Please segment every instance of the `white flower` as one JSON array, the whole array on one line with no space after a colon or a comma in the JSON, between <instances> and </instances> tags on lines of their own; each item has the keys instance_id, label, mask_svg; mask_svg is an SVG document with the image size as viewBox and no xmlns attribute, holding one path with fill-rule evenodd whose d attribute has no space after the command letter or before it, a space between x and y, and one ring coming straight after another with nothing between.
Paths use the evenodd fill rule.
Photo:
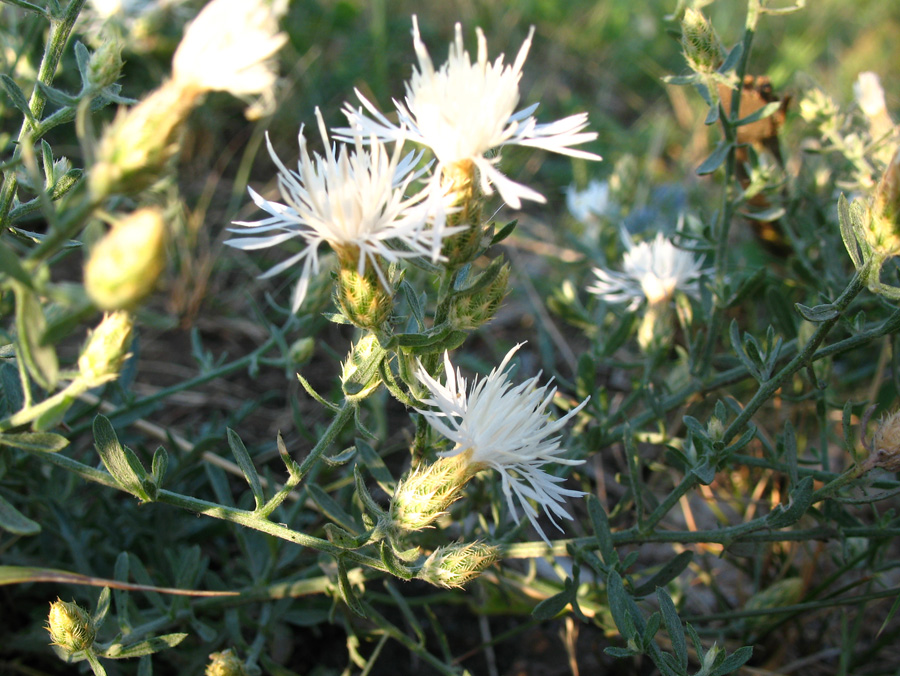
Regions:
<instances>
[{"instance_id":1,"label":"white flower","mask_svg":"<svg viewBox=\"0 0 900 676\"><path fill-rule=\"evenodd\" d=\"M433 428L455 443L455 448L441 455L448 457L467 454L470 467L491 467L500 473L503 491L513 517L519 522L516 501L520 504L526 516L543 539L547 539L537 520L538 512L528 499L536 501L558 529L562 530L553 517L572 518L562 507L565 497L581 497L583 492L564 488L560 485L565 479L548 474L543 467L549 463L576 465L585 461L559 457L565 452L556 433L588 402L588 398L560 419L552 421L547 410L556 392L547 385L537 387L539 374L514 387L507 379L506 366L522 344L518 344L509 351L501 363L488 377L475 381L467 391L466 380L454 369L446 352L444 358L446 384L442 385L420 366L416 376L428 389L431 395L424 403L439 410L418 410Z\"/></svg>"},{"instance_id":2,"label":"white flower","mask_svg":"<svg viewBox=\"0 0 900 676\"><path fill-rule=\"evenodd\" d=\"M193 87L203 91L226 91L236 96L269 93L277 79L270 60L287 40L286 34L279 32L278 21L287 8L287 0L212 0L188 26L173 58L173 78L180 86Z\"/></svg>"},{"instance_id":3,"label":"white flower","mask_svg":"<svg viewBox=\"0 0 900 676\"><path fill-rule=\"evenodd\" d=\"M249 192L254 202L271 216L260 221L234 223L253 229L253 236L228 240L227 244L243 250L252 250L276 245L293 238L301 238L307 246L302 251L277 265L261 277L269 277L302 262L301 278L294 292L293 307L295 312L303 301L312 275L319 271L318 247L324 241L337 250L358 249L358 272L362 276L367 264L372 264L385 288L389 286L377 257L393 263L401 259L429 255L436 260L441 245L434 230L425 229L428 214L422 203L428 193L424 191L407 198L404 194L407 187L419 174L412 171L421 156L411 152L401 160L402 143L397 144L391 156L381 142L355 135L353 150L344 144L338 154L330 143L321 113L317 108L318 127L326 149L324 157L314 153L314 160L310 157L302 128L299 136L300 158L297 171L288 170L278 157L267 138L269 153L279 170L278 183L284 204L266 200L249 187ZM441 234L453 234L457 228L444 228Z\"/></svg>"},{"instance_id":4,"label":"white flower","mask_svg":"<svg viewBox=\"0 0 900 676\"><path fill-rule=\"evenodd\" d=\"M358 127L384 141L394 140L402 136L431 148L438 161L435 176L439 178L442 167L472 161L480 176L480 187L485 194L491 194L493 185L510 207L520 208L522 199L544 202L545 198L535 190L514 182L495 169L500 156L484 157L488 153L508 145L530 146L579 158L600 160L598 155L569 147L597 139L597 133L583 131L587 125L587 113L580 113L549 124L538 124L532 115L538 104L517 111L521 71L531 44L532 28L513 65L504 65L502 54L492 63L488 62L486 38L478 28L478 60L473 64L463 46L461 24L456 24L455 42L450 45L448 60L437 72L421 39L415 15L413 21L414 44L419 63L406 87L405 104L395 100L400 126L394 125L357 90L357 96L374 119L368 118L348 106L345 110L352 127Z\"/></svg>"},{"instance_id":5,"label":"white flower","mask_svg":"<svg viewBox=\"0 0 900 676\"><path fill-rule=\"evenodd\" d=\"M858 105L865 115L870 118L886 112L886 108L884 91L880 83L880 79L876 73L868 71L859 73L857 80L853 85L853 92Z\"/></svg>"},{"instance_id":6,"label":"white flower","mask_svg":"<svg viewBox=\"0 0 900 676\"><path fill-rule=\"evenodd\" d=\"M635 245L627 235L622 236L628 249L623 258L623 272L617 272L594 268L597 281L588 290L608 302L617 303L630 302L628 310L635 310L644 298L652 305L672 298L676 289L695 297L698 293L698 279L705 271L701 269L702 264L692 253L677 248L660 232L651 242L642 242Z\"/></svg>"},{"instance_id":7,"label":"white flower","mask_svg":"<svg viewBox=\"0 0 900 676\"><path fill-rule=\"evenodd\" d=\"M569 212L580 222L586 224L605 214L611 209L610 190L608 182L594 179L590 181L585 190L579 191L575 185L571 185L566 188L566 202Z\"/></svg>"}]
</instances>

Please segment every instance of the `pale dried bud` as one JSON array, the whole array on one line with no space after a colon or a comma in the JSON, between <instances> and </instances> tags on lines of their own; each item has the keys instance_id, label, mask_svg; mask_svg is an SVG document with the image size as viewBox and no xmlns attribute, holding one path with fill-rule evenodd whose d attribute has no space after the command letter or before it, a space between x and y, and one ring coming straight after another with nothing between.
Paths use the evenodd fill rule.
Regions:
<instances>
[{"instance_id":1,"label":"pale dried bud","mask_svg":"<svg viewBox=\"0 0 900 676\"><path fill-rule=\"evenodd\" d=\"M863 465L865 471L878 467L890 472L900 472L900 409L880 422L874 435L872 453Z\"/></svg>"},{"instance_id":2,"label":"pale dried bud","mask_svg":"<svg viewBox=\"0 0 900 676\"><path fill-rule=\"evenodd\" d=\"M724 52L721 41L711 24L700 11L687 7L682 22L682 45L685 58L691 68L698 73L709 74L715 72L722 64L724 60Z\"/></svg>"},{"instance_id":3,"label":"pale dried bud","mask_svg":"<svg viewBox=\"0 0 900 676\"><path fill-rule=\"evenodd\" d=\"M128 356L132 338L133 318L127 311L118 311L106 315L96 329L89 334L88 340L78 360L79 373L82 379L92 388L116 378Z\"/></svg>"},{"instance_id":4,"label":"pale dried bud","mask_svg":"<svg viewBox=\"0 0 900 676\"><path fill-rule=\"evenodd\" d=\"M132 308L151 292L165 266L165 243L166 229L161 210L154 208L143 208L128 216L109 232L95 245L85 266L84 277L85 290L97 307L106 310Z\"/></svg>"},{"instance_id":5,"label":"pale dried bud","mask_svg":"<svg viewBox=\"0 0 900 676\"><path fill-rule=\"evenodd\" d=\"M500 559L500 551L497 547L483 542L478 541L471 543L458 543L438 548L427 558L418 574L418 577L436 586L448 588L455 588L462 587L473 579L477 578L487 567Z\"/></svg>"},{"instance_id":6,"label":"pale dried bud","mask_svg":"<svg viewBox=\"0 0 900 676\"><path fill-rule=\"evenodd\" d=\"M70 654L87 650L92 647L96 634L96 628L89 613L73 602L67 603L59 599L50 605L47 629L54 645L58 646Z\"/></svg>"}]
</instances>

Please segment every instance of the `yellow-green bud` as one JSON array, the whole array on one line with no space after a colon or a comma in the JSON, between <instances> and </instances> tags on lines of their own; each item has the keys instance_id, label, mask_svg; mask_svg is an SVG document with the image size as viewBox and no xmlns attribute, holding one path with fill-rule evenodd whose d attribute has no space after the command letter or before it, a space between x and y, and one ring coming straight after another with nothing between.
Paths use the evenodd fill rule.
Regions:
<instances>
[{"instance_id":1,"label":"yellow-green bud","mask_svg":"<svg viewBox=\"0 0 900 676\"><path fill-rule=\"evenodd\" d=\"M714 442L721 441L724 435L725 428L722 420L714 416L707 422L707 433L710 439Z\"/></svg>"},{"instance_id":2,"label":"yellow-green bud","mask_svg":"<svg viewBox=\"0 0 900 676\"><path fill-rule=\"evenodd\" d=\"M209 657L210 661L207 665L205 672L205 676L247 676L248 673L242 660L241 661L232 649L228 649L224 651L210 654Z\"/></svg>"},{"instance_id":3,"label":"yellow-green bud","mask_svg":"<svg viewBox=\"0 0 900 676\"><path fill-rule=\"evenodd\" d=\"M720 39L711 24L700 11L692 8L687 8L682 19L682 45L685 58L692 70L698 73L707 74L715 72L722 64L724 60L724 51Z\"/></svg>"},{"instance_id":4,"label":"yellow-green bud","mask_svg":"<svg viewBox=\"0 0 900 676\"><path fill-rule=\"evenodd\" d=\"M378 361L383 358L385 353L372 333L361 339L352 349L346 361L342 365L341 383L345 397L350 400L360 400L367 397L378 388L382 381L377 368Z\"/></svg>"},{"instance_id":5,"label":"yellow-green bud","mask_svg":"<svg viewBox=\"0 0 900 676\"><path fill-rule=\"evenodd\" d=\"M290 345L288 353L293 364L301 364L305 363L312 357L315 347L315 340L309 336L295 341Z\"/></svg>"},{"instance_id":6,"label":"yellow-green bud","mask_svg":"<svg viewBox=\"0 0 900 676\"><path fill-rule=\"evenodd\" d=\"M393 307L392 294L385 289L376 270L368 262L362 275L358 271L358 249L347 247L337 250L340 267L335 292L335 302L349 321L358 327L369 330L380 330L390 317Z\"/></svg>"},{"instance_id":7,"label":"yellow-green bud","mask_svg":"<svg viewBox=\"0 0 900 676\"><path fill-rule=\"evenodd\" d=\"M483 274L493 276L487 284L481 285L478 279L472 286L472 290L463 292L453 297L448 319L453 327L459 330L473 330L490 321L496 313L507 293L510 268L508 262L496 269L490 269Z\"/></svg>"},{"instance_id":8,"label":"yellow-green bud","mask_svg":"<svg viewBox=\"0 0 900 676\"><path fill-rule=\"evenodd\" d=\"M456 588L461 587L477 577L489 566L500 559L500 553L498 548L483 542L478 541L471 543L457 543L438 548L427 558L417 576L433 585L448 588Z\"/></svg>"},{"instance_id":9,"label":"yellow-green bud","mask_svg":"<svg viewBox=\"0 0 900 676\"><path fill-rule=\"evenodd\" d=\"M459 267L474 260L482 248L484 230L481 224L482 202L476 179L474 163L469 159L445 166L442 171L441 182L442 188L448 196L448 200L457 210L447 216L447 226L468 226L467 229L445 239L442 248L442 254L446 257L448 267L453 268Z\"/></svg>"},{"instance_id":10,"label":"yellow-green bud","mask_svg":"<svg viewBox=\"0 0 900 676\"><path fill-rule=\"evenodd\" d=\"M60 646L64 650L70 654L87 650L92 647L96 634L96 628L89 613L73 602L69 603L58 600L50 604L47 629L54 645Z\"/></svg>"},{"instance_id":11,"label":"yellow-green bud","mask_svg":"<svg viewBox=\"0 0 900 676\"><path fill-rule=\"evenodd\" d=\"M744 606L744 610L761 610L791 605L800 602L805 586L801 577L790 577L778 581L750 597ZM765 616L754 616L747 619L747 623L749 627L759 626L770 620Z\"/></svg>"},{"instance_id":12,"label":"yellow-green bud","mask_svg":"<svg viewBox=\"0 0 900 676\"><path fill-rule=\"evenodd\" d=\"M123 45L122 41L115 35L106 35L101 45L92 55L88 63L87 74L87 86L95 91L99 91L115 83L120 76L123 63L121 56Z\"/></svg>"},{"instance_id":13,"label":"yellow-green bud","mask_svg":"<svg viewBox=\"0 0 900 676\"><path fill-rule=\"evenodd\" d=\"M188 116L202 92L179 86L169 80L130 110L120 111L111 125L104 131L97 148L95 163L90 169L88 180L89 189L94 199L100 201L111 195L136 193L152 185L162 177L170 160L175 156L179 148L179 135Z\"/></svg>"},{"instance_id":14,"label":"yellow-green bud","mask_svg":"<svg viewBox=\"0 0 900 676\"><path fill-rule=\"evenodd\" d=\"M131 214L109 232L95 245L85 266L84 275L85 289L92 301L101 309L110 310L133 307L152 291L158 278L165 266L165 249L166 227L160 210L155 208L144 208Z\"/></svg>"},{"instance_id":15,"label":"yellow-green bud","mask_svg":"<svg viewBox=\"0 0 900 676\"><path fill-rule=\"evenodd\" d=\"M106 314L96 329L89 334L87 342L78 360L80 377L92 388L115 378L121 369L124 362L129 355L128 351L132 337L133 319L129 312L121 311Z\"/></svg>"},{"instance_id":16,"label":"yellow-green bud","mask_svg":"<svg viewBox=\"0 0 900 676\"><path fill-rule=\"evenodd\" d=\"M446 512L449 506L461 496L461 489L474 474L468 463L469 453L464 453L456 456L441 458L431 465L422 465L411 471L409 475L398 483L390 505L389 516L395 527L407 531L416 531L426 528Z\"/></svg>"}]
</instances>

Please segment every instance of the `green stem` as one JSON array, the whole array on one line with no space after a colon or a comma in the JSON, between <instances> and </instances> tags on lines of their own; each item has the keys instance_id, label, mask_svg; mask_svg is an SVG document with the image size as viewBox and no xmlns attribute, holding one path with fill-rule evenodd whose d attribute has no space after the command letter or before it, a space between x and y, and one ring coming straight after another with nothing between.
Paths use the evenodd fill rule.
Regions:
<instances>
[{"instance_id":1,"label":"green stem","mask_svg":"<svg viewBox=\"0 0 900 676\"><path fill-rule=\"evenodd\" d=\"M42 415L68 399L75 399L90 388L84 379L78 378L61 391L36 405L25 406L15 413L0 421L0 433L31 423Z\"/></svg>"},{"instance_id":2,"label":"green stem","mask_svg":"<svg viewBox=\"0 0 900 676\"><path fill-rule=\"evenodd\" d=\"M75 22L86 0L70 0L62 19L51 18L51 27L49 36L38 72L37 81L47 85L51 84L55 75L63 52ZM15 170L10 170L5 173L3 185L0 189L0 226L5 227L9 225L7 219L18 185ZM35 84L29 103L29 108L35 120L40 120L46 101L43 91ZM18 140L12 161L20 158L22 145L28 141L32 126L28 119L24 119L20 130Z\"/></svg>"},{"instance_id":3,"label":"green stem","mask_svg":"<svg viewBox=\"0 0 900 676\"><path fill-rule=\"evenodd\" d=\"M790 362L769 380L762 384L751 400L724 432L721 443L726 445L739 434L749 422L758 409L781 387L785 380L811 361L818 347L850 303L865 287L864 281L868 268L868 263L853 278L839 298L832 303L835 313L833 317L820 323L809 341Z\"/></svg>"},{"instance_id":4,"label":"green stem","mask_svg":"<svg viewBox=\"0 0 900 676\"><path fill-rule=\"evenodd\" d=\"M685 494L696 486L699 481L698 477L692 473L688 473L676 488L670 492L667 496L646 519L641 525L640 530L641 533L649 533L662 520L681 498Z\"/></svg>"}]
</instances>

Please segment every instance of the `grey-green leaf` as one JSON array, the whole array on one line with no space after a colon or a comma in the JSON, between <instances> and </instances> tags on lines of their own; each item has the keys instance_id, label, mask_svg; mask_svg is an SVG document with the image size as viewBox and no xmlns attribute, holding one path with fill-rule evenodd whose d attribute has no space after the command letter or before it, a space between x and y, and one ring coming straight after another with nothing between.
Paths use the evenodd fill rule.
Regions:
<instances>
[{"instance_id":1,"label":"grey-green leaf","mask_svg":"<svg viewBox=\"0 0 900 676\"><path fill-rule=\"evenodd\" d=\"M41 530L40 525L22 514L11 504L0 495L0 528L16 535L28 536L38 534Z\"/></svg>"}]
</instances>

